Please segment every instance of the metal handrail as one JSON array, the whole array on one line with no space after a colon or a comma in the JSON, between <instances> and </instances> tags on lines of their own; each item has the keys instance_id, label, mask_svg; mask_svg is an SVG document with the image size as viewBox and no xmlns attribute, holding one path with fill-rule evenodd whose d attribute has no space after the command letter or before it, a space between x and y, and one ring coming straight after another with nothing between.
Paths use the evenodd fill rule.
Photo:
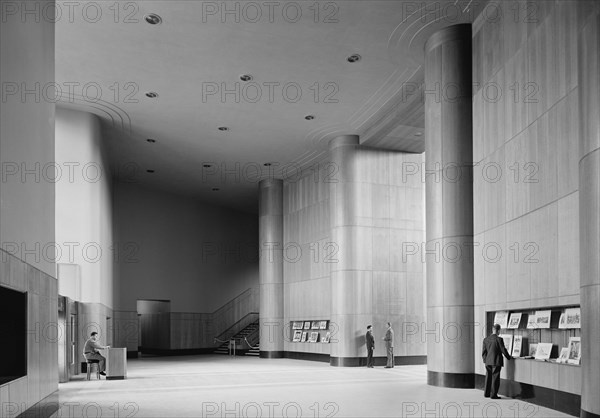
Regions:
<instances>
[{"instance_id":1,"label":"metal handrail","mask_svg":"<svg viewBox=\"0 0 600 418\"><path fill-rule=\"evenodd\" d=\"M260 345L258 345L254 346L249 343L246 337L244 337L244 340L249 347L253 349L256 349L260 347Z\"/></svg>"},{"instance_id":2,"label":"metal handrail","mask_svg":"<svg viewBox=\"0 0 600 418\"><path fill-rule=\"evenodd\" d=\"M217 341L228 342L237 332L241 331L242 328L237 331L233 332L231 330L243 321L247 319L249 317L253 315L259 316L259 312L250 312L243 317L239 320L229 327L223 332L213 339ZM223 337L228 334L232 335L228 338L223 338ZM252 323L256 321L252 321L245 325L244 327L251 324Z\"/></svg>"}]
</instances>

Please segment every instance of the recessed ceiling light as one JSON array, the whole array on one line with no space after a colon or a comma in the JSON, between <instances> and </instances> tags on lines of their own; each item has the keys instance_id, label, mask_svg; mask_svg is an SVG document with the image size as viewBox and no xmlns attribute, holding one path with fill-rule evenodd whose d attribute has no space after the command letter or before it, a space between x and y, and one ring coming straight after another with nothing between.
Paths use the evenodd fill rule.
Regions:
<instances>
[{"instance_id":1,"label":"recessed ceiling light","mask_svg":"<svg viewBox=\"0 0 600 418\"><path fill-rule=\"evenodd\" d=\"M268 163L264 163L263 165L268 167L272 165L272 163L266 162Z\"/></svg>"},{"instance_id":2,"label":"recessed ceiling light","mask_svg":"<svg viewBox=\"0 0 600 418\"><path fill-rule=\"evenodd\" d=\"M147 142L152 143L156 143L156 140L151 138L149 138L148 137Z\"/></svg>"},{"instance_id":3,"label":"recessed ceiling light","mask_svg":"<svg viewBox=\"0 0 600 418\"><path fill-rule=\"evenodd\" d=\"M212 188L212 191L218 191L221 189L217 188Z\"/></svg>"},{"instance_id":4,"label":"recessed ceiling light","mask_svg":"<svg viewBox=\"0 0 600 418\"><path fill-rule=\"evenodd\" d=\"M351 54L347 59L348 62L352 63L360 61L362 57L358 54Z\"/></svg>"},{"instance_id":5,"label":"recessed ceiling light","mask_svg":"<svg viewBox=\"0 0 600 418\"><path fill-rule=\"evenodd\" d=\"M305 116L306 121L307 120L311 120L315 119L315 116L313 115L309 115Z\"/></svg>"},{"instance_id":6,"label":"recessed ceiling light","mask_svg":"<svg viewBox=\"0 0 600 418\"><path fill-rule=\"evenodd\" d=\"M246 82L249 81L253 80L253 76L249 74L243 74L245 75L241 75L240 78L241 80Z\"/></svg>"},{"instance_id":7,"label":"recessed ceiling light","mask_svg":"<svg viewBox=\"0 0 600 418\"><path fill-rule=\"evenodd\" d=\"M149 169L145 171L147 171L147 173L154 173L155 171L156 170Z\"/></svg>"},{"instance_id":8,"label":"recessed ceiling light","mask_svg":"<svg viewBox=\"0 0 600 418\"><path fill-rule=\"evenodd\" d=\"M158 93L154 92L148 92L144 94L149 98L156 98L158 97Z\"/></svg>"},{"instance_id":9,"label":"recessed ceiling light","mask_svg":"<svg viewBox=\"0 0 600 418\"><path fill-rule=\"evenodd\" d=\"M209 164L203 164L203 167L205 168L209 168L213 165Z\"/></svg>"},{"instance_id":10,"label":"recessed ceiling light","mask_svg":"<svg viewBox=\"0 0 600 418\"><path fill-rule=\"evenodd\" d=\"M220 126L222 127L218 127L218 130L223 131L229 131L229 128L225 126Z\"/></svg>"},{"instance_id":11,"label":"recessed ceiling light","mask_svg":"<svg viewBox=\"0 0 600 418\"><path fill-rule=\"evenodd\" d=\"M162 19L159 15L152 13L144 16L144 20L145 19L147 23L154 25L162 23Z\"/></svg>"}]
</instances>

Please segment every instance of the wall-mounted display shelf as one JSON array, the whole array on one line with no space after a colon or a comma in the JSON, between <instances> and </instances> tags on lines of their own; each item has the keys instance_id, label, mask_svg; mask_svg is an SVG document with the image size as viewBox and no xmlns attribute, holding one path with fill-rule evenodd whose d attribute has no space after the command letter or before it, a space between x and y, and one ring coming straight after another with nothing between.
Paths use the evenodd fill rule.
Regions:
<instances>
[{"instance_id":1,"label":"wall-mounted display shelf","mask_svg":"<svg viewBox=\"0 0 600 418\"><path fill-rule=\"evenodd\" d=\"M510 354L515 358L554 362L564 364L579 365L581 357L581 343L580 338L581 314L579 306L564 306L562 307L546 307L538 309L516 310L507 310L492 312L487 312L487 335L491 333L493 324L498 324L502 327L501 335Z\"/></svg>"},{"instance_id":2,"label":"wall-mounted display shelf","mask_svg":"<svg viewBox=\"0 0 600 418\"><path fill-rule=\"evenodd\" d=\"M290 329L291 341L303 343L305 342L312 343L322 342L323 343L329 343L331 334L329 330L329 320L298 320L296 321L290 321Z\"/></svg>"}]
</instances>

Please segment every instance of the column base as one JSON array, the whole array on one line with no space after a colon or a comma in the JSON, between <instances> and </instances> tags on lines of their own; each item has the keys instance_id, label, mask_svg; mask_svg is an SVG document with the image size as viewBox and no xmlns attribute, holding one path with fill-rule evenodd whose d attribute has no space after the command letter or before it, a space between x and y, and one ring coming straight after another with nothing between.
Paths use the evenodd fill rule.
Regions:
<instances>
[{"instance_id":1,"label":"column base","mask_svg":"<svg viewBox=\"0 0 600 418\"><path fill-rule=\"evenodd\" d=\"M330 366L337 367L366 367L367 357L329 357ZM414 356L394 356L394 366L415 365L422 365L427 364L427 356L421 356L418 355ZM387 357L379 356L374 358L374 365L378 367L384 367L387 363Z\"/></svg>"},{"instance_id":2,"label":"column base","mask_svg":"<svg viewBox=\"0 0 600 418\"><path fill-rule=\"evenodd\" d=\"M475 373L452 373L428 371L427 381L428 385L442 387L471 389L475 388Z\"/></svg>"},{"instance_id":3,"label":"column base","mask_svg":"<svg viewBox=\"0 0 600 418\"><path fill-rule=\"evenodd\" d=\"M284 358L284 351L260 351L259 353L259 357L262 358Z\"/></svg>"},{"instance_id":4,"label":"column base","mask_svg":"<svg viewBox=\"0 0 600 418\"><path fill-rule=\"evenodd\" d=\"M600 414L597 414L585 411L586 410L581 409L580 412L580 418L600 418Z\"/></svg>"}]
</instances>

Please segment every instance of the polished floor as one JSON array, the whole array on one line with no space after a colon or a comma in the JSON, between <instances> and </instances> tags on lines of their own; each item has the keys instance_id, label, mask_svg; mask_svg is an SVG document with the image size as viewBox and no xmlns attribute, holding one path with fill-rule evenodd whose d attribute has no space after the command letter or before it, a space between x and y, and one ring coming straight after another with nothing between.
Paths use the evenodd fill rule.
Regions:
<instances>
[{"instance_id":1,"label":"polished floor","mask_svg":"<svg viewBox=\"0 0 600 418\"><path fill-rule=\"evenodd\" d=\"M326 363L285 359L261 359L253 357L235 357L207 355L180 357L151 357L129 360L127 380L84 380L85 375L80 375L70 382L59 385L60 410L54 416L61 417L268 417L399 417L559 417L568 415L513 399L492 400L483 398L483 391L439 388L426 385L426 366L404 366L391 369L343 368L331 367Z\"/></svg>"}]
</instances>

